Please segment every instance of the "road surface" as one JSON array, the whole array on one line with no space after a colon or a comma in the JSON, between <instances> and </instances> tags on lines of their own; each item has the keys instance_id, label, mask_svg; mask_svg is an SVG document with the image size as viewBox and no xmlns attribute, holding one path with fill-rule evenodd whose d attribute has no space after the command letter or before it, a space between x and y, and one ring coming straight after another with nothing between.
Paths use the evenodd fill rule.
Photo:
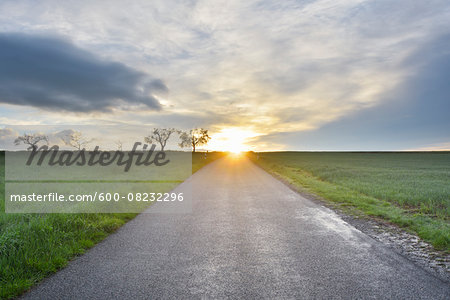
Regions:
<instances>
[{"instance_id":1,"label":"road surface","mask_svg":"<svg viewBox=\"0 0 450 300\"><path fill-rule=\"evenodd\" d=\"M178 187L178 192L192 185L193 199L192 214L141 214L85 254L76 259L65 268L24 295L25 299L99 299L216 298L253 299L257 298L338 299L342 298L387 299L450 298L450 290L448 285L343 221L332 211L299 195L244 158L237 160L225 157L208 165Z\"/></svg>"}]
</instances>

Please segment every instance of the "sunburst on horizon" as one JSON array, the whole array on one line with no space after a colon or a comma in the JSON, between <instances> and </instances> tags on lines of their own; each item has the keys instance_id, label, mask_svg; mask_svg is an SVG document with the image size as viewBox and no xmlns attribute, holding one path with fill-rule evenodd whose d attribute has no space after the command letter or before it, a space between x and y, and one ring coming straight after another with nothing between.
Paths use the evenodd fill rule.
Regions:
<instances>
[{"instance_id":1,"label":"sunburst on horizon","mask_svg":"<svg viewBox=\"0 0 450 300\"><path fill-rule=\"evenodd\" d=\"M235 127L229 127L221 129L219 132L213 134L210 142L208 145L209 150L230 152L236 154L251 150L253 148L248 143L250 139L255 137L259 135L259 134L251 130L243 128Z\"/></svg>"}]
</instances>

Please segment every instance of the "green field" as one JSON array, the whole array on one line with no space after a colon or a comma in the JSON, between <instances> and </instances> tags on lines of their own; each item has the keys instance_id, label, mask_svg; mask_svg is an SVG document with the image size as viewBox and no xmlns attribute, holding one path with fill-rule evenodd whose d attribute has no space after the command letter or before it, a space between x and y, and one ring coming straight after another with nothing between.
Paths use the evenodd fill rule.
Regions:
<instances>
[{"instance_id":1,"label":"green field","mask_svg":"<svg viewBox=\"0 0 450 300\"><path fill-rule=\"evenodd\" d=\"M438 249L450 251L450 152L430 152L426 153L402 152L383 153L317 152L273 152L271 153L250 153L249 157L266 170L292 184L301 191L316 194L346 210L353 213L360 213L383 219L414 232Z\"/></svg>"},{"instance_id":2,"label":"green field","mask_svg":"<svg viewBox=\"0 0 450 300\"><path fill-rule=\"evenodd\" d=\"M0 199L0 299L7 299L18 295L50 274L65 266L70 259L96 244L129 220L136 216L136 213L90 214L5 214L4 189L4 154L3 151L0 155L0 174L1 178ZM202 153L194 153L192 160L192 172L196 171L208 163L222 156L222 153L210 153L205 160Z\"/></svg>"}]
</instances>

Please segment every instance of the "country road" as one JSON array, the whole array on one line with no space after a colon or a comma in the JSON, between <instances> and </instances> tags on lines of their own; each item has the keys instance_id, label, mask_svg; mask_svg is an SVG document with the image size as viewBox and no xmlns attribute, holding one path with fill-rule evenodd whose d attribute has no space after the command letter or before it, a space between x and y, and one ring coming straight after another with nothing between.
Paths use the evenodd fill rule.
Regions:
<instances>
[{"instance_id":1,"label":"country road","mask_svg":"<svg viewBox=\"0 0 450 300\"><path fill-rule=\"evenodd\" d=\"M74 260L64 269L52 276L23 296L26 299L99 299L218 298L251 299L267 298L326 299L358 298L365 299L450 299L450 289L448 285L343 221L332 211L299 195L244 158L237 160L230 158L222 158L199 171L176 189L180 191L192 184L193 201L192 214L141 214L82 256Z\"/></svg>"}]
</instances>

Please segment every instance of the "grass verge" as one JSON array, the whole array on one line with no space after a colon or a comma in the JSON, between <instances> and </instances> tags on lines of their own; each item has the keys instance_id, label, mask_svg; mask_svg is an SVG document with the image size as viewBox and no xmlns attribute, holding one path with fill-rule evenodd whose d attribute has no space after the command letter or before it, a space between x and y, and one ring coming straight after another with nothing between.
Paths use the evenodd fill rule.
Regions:
<instances>
[{"instance_id":1,"label":"grass verge","mask_svg":"<svg viewBox=\"0 0 450 300\"><path fill-rule=\"evenodd\" d=\"M74 257L83 253L137 215L136 213L88 214L5 214L4 167L4 151L0 155L0 285L0 299L7 299L17 296L44 278L62 268ZM206 159L203 153L194 153L192 159L192 167L193 173L209 163L223 156L223 153L209 153Z\"/></svg>"},{"instance_id":2,"label":"grass verge","mask_svg":"<svg viewBox=\"0 0 450 300\"><path fill-rule=\"evenodd\" d=\"M382 219L405 229L413 232L439 250L450 252L450 238L449 209L450 187L449 183L450 173L450 153L433 154L429 153L315 153L290 152L249 154L250 159L267 171L294 186L300 191L315 194L352 214L361 214Z\"/></svg>"}]
</instances>

